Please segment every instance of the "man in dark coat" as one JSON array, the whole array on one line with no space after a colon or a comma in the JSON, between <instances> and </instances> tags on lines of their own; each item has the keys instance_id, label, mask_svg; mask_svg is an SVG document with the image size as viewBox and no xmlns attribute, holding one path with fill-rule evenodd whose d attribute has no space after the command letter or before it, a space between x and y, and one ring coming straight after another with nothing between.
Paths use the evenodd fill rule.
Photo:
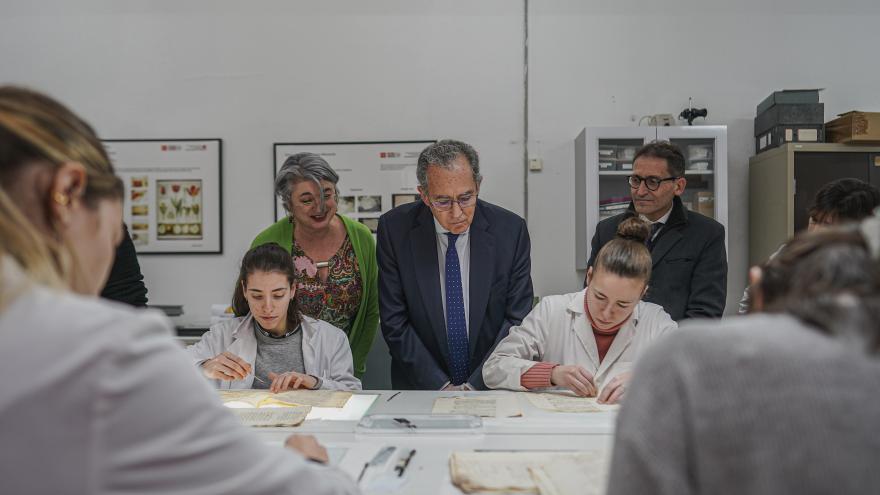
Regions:
<instances>
[{"instance_id":1,"label":"man in dark coat","mask_svg":"<svg viewBox=\"0 0 880 495\"><path fill-rule=\"evenodd\" d=\"M481 179L477 154L471 146L458 141L444 140L428 146L419 157L417 171L421 201L400 206L380 217L377 239L377 256L379 268L379 301L382 332L392 357L391 377L393 389L460 390L486 389L481 372L483 363L512 325L518 325L531 309L533 294L530 272L530 241L525 221L514 213L477 199Z\"/></svg>"},{"instance_id":2,"label":"man in dark coat","mask_svg":"<svg viewBox=\"0 0 880 495\"><path fill-rule=\"evenodd\" d=\"M716 221L685 208L680 198L686 187L684 155L677 146L669 142L657 141L643 146L635 155L632 174L628 179L633 198L628 211L599 222L592 243L589 266L593 266L596 256L603 245L615 237L618 225L626 218L639 215L652 223L652 236L648 243L653 259L652 274L645 300L662 306L674 320L699 317L722 317L726 302L727 266L724 227Z\"/></svg>"}]
</instances>

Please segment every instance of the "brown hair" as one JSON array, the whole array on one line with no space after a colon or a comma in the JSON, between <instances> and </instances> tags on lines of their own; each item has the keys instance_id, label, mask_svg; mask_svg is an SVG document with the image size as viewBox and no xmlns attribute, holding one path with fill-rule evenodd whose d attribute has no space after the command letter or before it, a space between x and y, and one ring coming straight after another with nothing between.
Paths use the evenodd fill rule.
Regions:
<instances>
[{"instance_id":1,"label":"brown hair","mask_svg":"<svg viewBox=\"0 0 880 495\"><path fill-rule=\"evenodd\" d=\"M626 278L633 278L642 280L647 284L651 277L652 261L651 255L645 244L651 235L651 226L648 222L638 217L630 217L620 223L617 230L617 237L604 245L598 253L595 264L595 270L601 269L607 272Z\"/></svg>"},{"instance_id":2,"label":"brown hair","mask_svg":"<svg viewBox=\"0 0 880 495\"><path fill-rule=\"evenodd\" d=\"M775 256L764 264L759 288L765 311L791 314L807 324L829 334L859 334L873 352L880 350L880 333L876 323L880 317L878 298L880 294L880 269L870 255L865 239L859 231L852 227L834 227L811 233L804 232L798 235Z\"/></svg>"},{"instance_id":3,"label":"brown hair","mask_svg":"<svg viewBox=\"0 0 880 495\"><path fill-rule=\"evenodd\" d=\"M57 167L66 162L79 162L86 170L86 181L82 199L87 206L94 207L101 198L121 199L124 191L121 180L116 176L103 146L91 127L58 101L35 91L13 86L1 86L0 91L0 255L9 255L22 267L29 279L37 283L57 287L68 287L80 268L74 259L72 250L61 241L35 227L6 191L20 186L17 179L27 167L42 165ZM0 294L0 307L6 295Z\"/></svg>"},{"instance_id":4,"label":"brown hair","mask_svg":"<svg viewBox=\"0 0 880 495\"><path fill-rule=\"evenodd\" d=\"M250 249L242 259L240 271L236 284L232 301L232 306L235 316L246 316L250 311L249 305L244 294L244 290L248 276L256 272L279 273L285 275L291 287L296 283L296 272L290 253L276 243L268 243ZM287 321L288 329L292 329L299 325L301 318L295 298L290 301L287 312Z\"/></svg>"}]
</instances>

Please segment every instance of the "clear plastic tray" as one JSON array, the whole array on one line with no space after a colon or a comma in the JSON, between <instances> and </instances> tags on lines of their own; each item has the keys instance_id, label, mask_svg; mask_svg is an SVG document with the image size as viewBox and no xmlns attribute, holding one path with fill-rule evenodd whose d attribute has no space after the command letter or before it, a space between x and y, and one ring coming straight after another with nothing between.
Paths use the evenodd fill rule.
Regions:
<instances>
[{"instance_id":1,"label":"clear plastic tray","mask_svg":"<svg viewBox=\"0 0 880 495\"><path fill-rule=\"evenodd\" d=\"M373 434L401 434L438 433L477 434L483 432L483 423L481 417L469 415L438 415L416 414L376 414L364 416L356 426L356 433Z\"/></svg>"}]
</instances>

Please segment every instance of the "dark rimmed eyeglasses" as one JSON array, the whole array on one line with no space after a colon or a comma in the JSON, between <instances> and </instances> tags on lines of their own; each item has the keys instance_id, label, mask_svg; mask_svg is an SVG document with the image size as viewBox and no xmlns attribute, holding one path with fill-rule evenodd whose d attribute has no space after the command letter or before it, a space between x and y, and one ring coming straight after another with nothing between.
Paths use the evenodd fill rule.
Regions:
<instances>
[{"instance_id":1,"label":"dark rimmed eyeglasses","mask_svg":"<svg viewBox=\"0 0 880 495\"><path fill-rule=\"evenodd\" d=\"M662 183L666 181L673 181L679 178L674 176L663 178L653 176L643 177L636 175L631 175L626 177L629 186L634 189L638 189L643 182L648 190L655 191L659 188Z\"/></svg>"},{"instance_id":2,"label":"dark rimmed eyeglasses","mask_svg":"<svg viewBox=\"0 0 880 495\"><path fill-rule=\"evenodd\" d=\"M455 199L443 197L438 199L431 199L429 200L432 206L440 211L447 211L451 209L454 203L457 203L461 209L468 208L474 206L477 200L477 194L464 194Z\"/></svg>"}]
</instances>

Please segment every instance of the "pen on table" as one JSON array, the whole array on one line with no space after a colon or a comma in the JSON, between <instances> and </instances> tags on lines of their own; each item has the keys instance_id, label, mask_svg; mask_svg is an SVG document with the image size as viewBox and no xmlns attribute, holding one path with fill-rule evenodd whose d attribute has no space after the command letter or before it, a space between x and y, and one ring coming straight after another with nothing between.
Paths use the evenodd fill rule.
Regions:
<instances>
[{"instance_id":1,"label":"pen on table","mask_svg":"<svg viewBox=\"0 0 880 495\"><path fill-rule=\"evenodd\" d=\"M389 397L386 401L386 402L390 401L402 392L398 391Z\"/></svg>"},{"instance_id":2,"label":"pen on table","mask_svg":"<svg viewBox=\"0 0 880 495\"><path fill-rule=\"evenodd\" d=\"M370 465L370 463L366 462L363 467L357 479L357 483L361 482L367 469Z\"/></svg>"},{"instance_id":3,"label":"pen on table","mask_svg":"<svg viewBox=\"0 0 880 495\"><path fill-rule=\"evenodd\" d=\"M398 472L398 477L402 477L403 474L409 465L412 458L416 454L416 449L412 449L409 453L406 458L401 459L402 463L398 464L395 468Z\"/></svg>"}]
</instances>

